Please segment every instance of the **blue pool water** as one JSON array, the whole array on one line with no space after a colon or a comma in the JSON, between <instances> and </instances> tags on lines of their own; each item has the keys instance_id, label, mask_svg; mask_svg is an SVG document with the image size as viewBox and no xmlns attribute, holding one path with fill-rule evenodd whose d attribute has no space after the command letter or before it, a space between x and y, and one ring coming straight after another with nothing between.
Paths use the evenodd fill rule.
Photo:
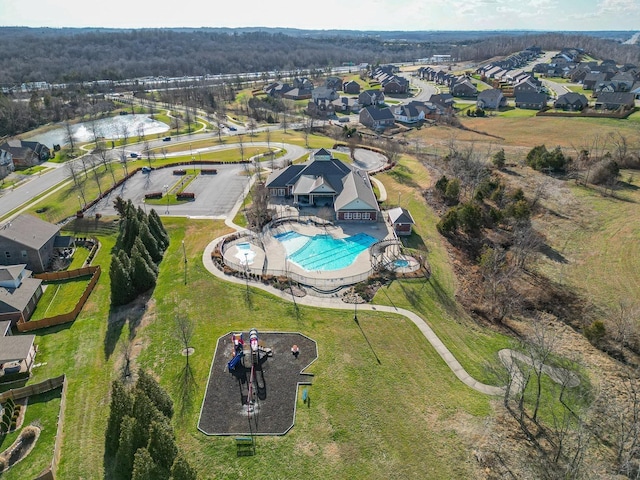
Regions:
<instances>
[{"instance_id":1,"label":"blue pool water","mask_svg":"<svg viewBox=\"0 0 640 480\"><path fill-rule=\"evenodd\" d=\"M394 267L398 268L401 267L406 267L409 265L409 261L405 259L395 259L393 263Z\"/></svg>"},{"instance_id":2,"label":"blue pool water","mask_svg":"<svg viewBox=\"0 0 640 480\"><path fill-rule=\"evenodd\" d=\"M307 271L324 271L337 270L348 267L353 263L357 256L378 240L366 234L362 233L342 239L336 239L329 235L317 235L310 237L293 231L289 231L275 236L285 247L288 259Z\"/></svg>"}]
</instances>

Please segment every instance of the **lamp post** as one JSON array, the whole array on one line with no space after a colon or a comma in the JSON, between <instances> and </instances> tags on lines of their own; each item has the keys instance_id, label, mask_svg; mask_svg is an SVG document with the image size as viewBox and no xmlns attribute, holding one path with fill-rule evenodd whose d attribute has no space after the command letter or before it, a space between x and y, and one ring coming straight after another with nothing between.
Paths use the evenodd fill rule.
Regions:
<instances>
[{"instance_id":1,"label":"lamp post","mask_svg":"<svg viewBox=\"0 0 640 480\"><path fill-rule=\"evenodd\" d=\"M245 273L246 287L246 291L247 299L249 295L248 276L249 271L248 260L248 254L246 251L244 254L245 260L245 264L244 262L245 268Z\"/></svg>"},{"instance_id":2,"label":"lamp post","mask_svg":"<svg viewBox=\"0 0 640 480\"><path fill-rule=\"evenodd\" d=\"M187 260L186 253L185 244L184 240L182 240L182 244L184 263L184 283L186 286L187 282Z\"/></svg>"},{"instance_id":3,"label":"lamp post","mask_svg":"<svg viewBox=\"0 0 640 480\"><path fill-rule=\"evenodd\" d=\"M169 197L168 195L169 187L166 183L163 187L163 189L166 199L167 204L166 207L165 214L169 214Z\"/></svg>"},{"instance_id":4,"label":"lamp post","mask_svg":"<svg viewBox=\"0 0 640 480\"><path fill-rule=\"evenodd\" d=\"M80 195L77 196L79 203L80 210L81 212L83 208L81 200Z\"/></svg>"}]
</instances>

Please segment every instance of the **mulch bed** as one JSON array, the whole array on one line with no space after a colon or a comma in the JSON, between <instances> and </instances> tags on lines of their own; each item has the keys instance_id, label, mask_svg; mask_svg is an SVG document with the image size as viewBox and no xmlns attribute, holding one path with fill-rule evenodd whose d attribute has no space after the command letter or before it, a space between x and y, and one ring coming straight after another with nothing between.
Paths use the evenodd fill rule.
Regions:
<instances>
[{"instance_id":1,"label":"mulch bed","mask_svg":"<svg viewBox=\"0 0 640 480\"><path fill-rule=\"evenodd\" d=\"M272 357L261 352L259 367L255 370L260 388L253 387L256 399L252 413L248 413L247 402L248 387L251 369L251 356L249 352L249 333L244 331L245 351L244 364L238 365L232 373L228 370L227 363L233 356L233 346L230 333L219 338L216 349L198 425L199 430L208 435L284 435L294 426L298 384L311 384L311 376L301 372L317 358L317 346L315 341L299 333L259 333L259 344L263 347L272 349ZM291 350L293 345L299 346L299 354L294 356Z\"/></svg>"}]
</instances>

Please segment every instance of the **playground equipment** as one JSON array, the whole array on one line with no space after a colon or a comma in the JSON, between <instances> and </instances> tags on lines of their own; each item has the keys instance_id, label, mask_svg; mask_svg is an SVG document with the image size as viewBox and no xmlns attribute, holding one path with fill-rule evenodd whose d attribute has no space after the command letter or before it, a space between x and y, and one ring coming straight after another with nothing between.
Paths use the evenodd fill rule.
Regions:
<instances>
[{"instance_id":1,"label":"playground equipment","mask_svg":"<svg viewBox=\"0 0 640 480\"><path fill-rule=\"evenodd\" d=\"M237 367L239 363L241 363L244 356L244 342L242 333L238 334L232 333L232 342L234 346L234 356L227 364L229 371L233 371Z\"/></svg>"}]
</instances>

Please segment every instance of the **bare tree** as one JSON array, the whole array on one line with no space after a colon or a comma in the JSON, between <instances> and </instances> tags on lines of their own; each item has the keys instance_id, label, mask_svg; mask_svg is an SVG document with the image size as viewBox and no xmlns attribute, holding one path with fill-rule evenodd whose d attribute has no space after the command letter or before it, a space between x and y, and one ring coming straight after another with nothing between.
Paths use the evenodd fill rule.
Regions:
<instances>
[{"instance_id":1,"label":"bare tree","mask_svg":"<svg viewBox=\"0 0 640 480\"><path fill-rule=\"evenodd\" d=\"M127 145L130 133L127 125L123 124L120 129L119 134L122 139L121 154L121 160L123 164L125 171L125 176L128 176L127 158L126 153L126 145Z\"/></svg>"},{"instance_id":2,"label":"bare tree","mask_svg":"<svg viewBox=\"0 0 640 480\"><path fill-rule=\"evenodd\" d=\"M93 174L97 187L99 191L99 195L101 198L102 194L102 191L99 174L98 169L98 165L99 161L98 157L91 155L88 160L90 162L91 170Z\"/></svg>"},{"instance_id":3,"label":"bare tree","mask_svg":"<svg viewBox=\"0 0 640 480\"><path fill-rule=\"evenodd\" d=\"M539 315L535 317L532 325L533 330L526 344L527 353L531 361L530 364L533 370L536 383L536 388L532 418L535 423L537 420L542 394L542 377L545 365L548 361L551 355L555 353L557 338L555 332L550 328L548 320Z\"/></svg>"},{"instance_id":4,"label":"bare tree","mask_svg":"<svg viewBox=\"0 0 640 480\"><path fill-rule=\"evenodd\" d=\"M73 155L75 151L75 138L71 124L69 122L65 122L65 140L68 145L69 145L70 149L70 154Z\"/></svg>"}]
</instances>

